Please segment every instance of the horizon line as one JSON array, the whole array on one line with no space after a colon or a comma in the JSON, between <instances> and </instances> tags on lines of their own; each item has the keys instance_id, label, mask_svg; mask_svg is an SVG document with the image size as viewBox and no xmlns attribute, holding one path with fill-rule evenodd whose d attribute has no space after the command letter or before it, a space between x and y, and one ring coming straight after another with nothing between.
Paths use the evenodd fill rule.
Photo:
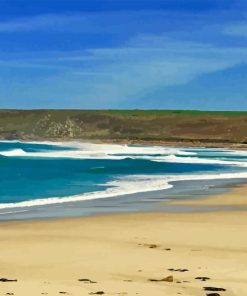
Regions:
<instances>
[{"instance_id":1,"label":"horizon line","mask_svg":"<svg viewBox=\"0 0 247 296\"><path fill-rule=\"evenodd\" d=\"M214 110L194 109L144 109L146 108L141 109L135 108L126 109L118 108L120 109L108 108L96 109L70 108L21 108L0 108L0 111L154 111L181 112L232 112L243 113L247 113L247 110Z\"/></svg>"}]
</instances>

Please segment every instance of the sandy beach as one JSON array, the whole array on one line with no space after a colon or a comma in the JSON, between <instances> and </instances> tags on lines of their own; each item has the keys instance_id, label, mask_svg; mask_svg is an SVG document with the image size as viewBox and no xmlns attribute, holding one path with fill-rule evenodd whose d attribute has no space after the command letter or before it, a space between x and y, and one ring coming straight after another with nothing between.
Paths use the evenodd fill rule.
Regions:
<instances>
[{"instance_id":1,"label":"sandy beach","mask_svg":"<svg viewBox=\"0 0 247 296\"><path fill-rule=\"evenodd\" d=\"M2 222L0 228L1 251L0 256L0 295L15 295L19 296L38 295L73 295L77 296L90 295L170 295L226 295L247 295L247 216L245 211L247 204L246 196L247 186L242 186L226 194L210 197L206 199L182 202L183 204L204 205L237 205L240 210L198 213L148 213L113 215L44 221ZM206 291L204 287L218 288L223 291ZM5 280L18 280L9 282Z\"/></svg>"}]
</instances>

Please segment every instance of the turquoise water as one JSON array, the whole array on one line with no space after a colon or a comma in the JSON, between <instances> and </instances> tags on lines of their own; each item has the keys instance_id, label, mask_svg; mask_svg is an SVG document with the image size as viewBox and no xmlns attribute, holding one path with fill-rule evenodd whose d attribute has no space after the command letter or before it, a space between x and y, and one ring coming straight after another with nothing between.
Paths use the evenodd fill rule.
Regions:
<instances>
[{"instance_id":1,"label":"turquoise water","mask_svg":"<svg viewBox=\"0 0 247 296\"><path fill-rule=\"evenodd\" d=\"M172 182L182 180L226 179L247 178L247 151L231 151L216 149L187 149L168 147L152 147L71 143L32 143L10 142L0 142L0 209L20 207L28 207L42 205L72 202L102 198L108 198L121 195L170 188Z\"/></svg>"}]
</instances>

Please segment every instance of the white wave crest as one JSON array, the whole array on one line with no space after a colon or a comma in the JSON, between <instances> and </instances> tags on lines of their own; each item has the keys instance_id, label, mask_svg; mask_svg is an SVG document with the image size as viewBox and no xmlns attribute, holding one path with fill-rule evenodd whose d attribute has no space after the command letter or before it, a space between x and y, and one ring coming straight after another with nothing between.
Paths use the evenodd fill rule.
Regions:
<instances>
[{"instance_id":1,"label":"white wave crest","mask_svg":"<svg viewBox=\"0 0 247 296\"><path fill-rule=\"evenodd\" d=\"M189 163L206 164L210 164L227 165L234 166L247 167L247 163L245 162L236 161L226 160L212 159L208 159L196 157L178 157L175 155L168 155L170 156L152 158L151 157L152 161L161 162L183 163Z\"/></svg>"},{"instance_id":2,"label":"white wave crest","mask_svg":"<svg viewBox=\"0 0 247 296\"><path fill-rule=\"evenodd\" d=\"M90 153L87 151L73 150L75 151L65 150L61 151L37 152L27 152L21 149L12 149L14 150L4 151L0 151L0 155L8 157L23 157L44 158L62 158L83 159L122 159L126 158L125 156L109 155L100 152Z\"/></svg>"},{"instance_id":3,"label":"white wave crest","mask_svg":"<svg viewBox=\"0 0 247 296\"><path fill-rule=\"evenodd\" d=\"M55 158L62 158L85 159L125 159L126 157L135 158L143 158L140 156L147 155L151 156L160 155L168 155L172 154L181 155L194 155L197 153L184 151L180 149L157 146L148 147L150 146L131 146L127 145L105 144L79 143L81 142L66 142L62 143L58 142L26 142L32 144L44 144L55 145L60 147L69 148L75 148L72 150L53 150L47 151L27 152L22 149L14 149L6 151L0 151L0 155L7 157L32 157Z\"/></svg>"},{"instance_id":4,"label":"white wave crest","mask_svg":"<svg viewBox=\"0 0 247 296\"><path fill-rule=\"evenodd\" d=\"M247 179L247 172L243 172L241 173L228 173L222 174L200 175L172 175L168 176L164 175L155 176L137 175L125 177L121 179L103 184L111 187L106 189L106 190L65 197L54 197L42 199L38 199L26 201L15 203L10 203L0 204L0 209L19 208L23 208L36 206L40 206L73 202L107 198L124 195L153 191L163 190L168 189L174 187L170 182L183 181L197 180L236 179Z\"/></svg>"},{"instance_id":5,"label":"white wave crest","mask_svg":"<svg viewBox=\"0 0 247 296\"><path fill-rule=\"evenodd\" d=\"M45 158L59 158L82 159L97 159L120 160L128 158L137 159L142 159L157 162L186 163L208 164L237 166L242 167L247 167L247 163L245 161L227 160L222 160L215 158L206 158L194 157L197 153L190 151L185 151L181 149L171 148L156 146L152 147L140 146L116 145L110 144L96 144L72 142L66 142L61 146L61 143L55 143L60 147L72 147L76 149L72 150L55 150L35 152L27 152L22 149L16 149L5 151L0 151L0 155L7 157L22 157ZM239 154L244 156L246 151L237 151L231 150L227 152L235 155ZM33 143L40 143L38 142L30 142ZM180 156L187 156L185 157L178 157ZM203 150L207 152L207 149ZM221 152L225 154L225 151ZM44 142L48 144L49 142Z\"/></svg>"},{"instance_id":6,"label":"white wave crest","mask_svg":"<svg viewBox=\"0 0 247 296\"><path fill-rule=\"evenodd\" d=\"M229 150L225 153L227 154L237 156L247 156L247 151L245 150Z\"/></svg>"}]
</instances>

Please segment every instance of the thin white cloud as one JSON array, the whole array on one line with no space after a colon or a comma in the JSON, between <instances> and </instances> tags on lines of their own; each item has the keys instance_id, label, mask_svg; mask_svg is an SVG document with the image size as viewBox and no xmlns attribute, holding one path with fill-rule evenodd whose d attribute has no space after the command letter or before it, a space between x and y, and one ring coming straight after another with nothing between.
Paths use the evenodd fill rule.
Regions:
<instances>
[{"instance_id":1,"label":"thin white cloud","mask_svg":"<svg viewBox=\"0 0 247 296\"><path fill-rule=\"evenodd\" d=\"M0 32L19 32L32 31L38 29L43 29L52 26L52 24L63 23L64 19L52 17L51 15L40 15L42 16L37 16L26 18L24 18L14 19L6 21L1 21L0 24Z\"/></svg>"},{"instance_id":2,"label":"thin white cloud","mask_svg":"<svg viewBox=\"0 0 247 296\"><path fill-rule=\"evenodd\" d=\"M88 14L54 15L43 15L5 21L0 21L0 33L35 32L38 36L39 31L50 32L80 32L76 35L83 40L84 36L88 46L88 34L109 33L113 41L112 33L116 38L117 42L108 47L100 40L94 43L95 48L83 49L72 51L40 51L28 53L9 53L6 57L0 53L0 75L5 78L4 71L9 68L22 74L11 81L10 91L16 91L15 96L22 98L50 98L57 101L61 99L79 103L85 97L93 105L100 99L102 104L115 102L119 103L135 98L139 98L153 90L187 83L201 75L223 70L239 64L247 62L247 51L245 47L223 46L217 46L208 42L216 29L222 38L222 28L226 27L228 34L245 33L244 23L242 29L235 27L227 27L219 21L216 27L210 27L210 16L177 13L153 11L139 11L137 12L123 12ZM1 79L2 91L5 87L4 78ZM187 40L202 40L201 42ZM100 48L98 44L103 44Z\"/></svg>"},{"instance_id":3,"label":"thin white cloud","mask_svg":"<svg viewBox=\"0 0 247 296\"><path fill-rule=\"evenodd\" d=\"M247 62L247 53L246 48L222 48L190 42L174 42L165 38L162 40L159 35L155 41L156 36L152 36L153 41L156 45L155 49L153 45L149 48L151 35L147 44L140 43L136 40L136 47L130 48L100 49L92 50L91 54L106 61L96 71L105 71L113 74L109 77L95 77L90 82L92 87L87 90L85 97L95 99L103 96L107 100L115 100L113 99L123 100L140 97L151 89L175 85L184 84L196 78L201 75L223 70L241 63ZM139 48L144 46L145 50Z\"/></svg>"},{"instance_id":4,"label":"thin white cloud","mask_svg":"<svg viewBox=\"0 0 247 296\"><path fill-rule=\"evenodd\" d=\"M6 20L0 20L0 33L45 31L78 32L105 32L110 34L119 32L122 33L129 30L129 33L138 32L154 32L158 30L170 31L173 32L177 30L186 32L189 29L198 30L208 24L209 16L205 15L197 15L194 13L176 12L159 10L120 11L89 13L81 13L53 14L44 14L18 18L14 18Z\"/></svg>"},{"instance_id":5,"label":"thin white cloud","mask_svg":"<svg viewBox=\"0 0 247 296\"><path fill-rule=\"evenodd\" d=\"M46 56L47 64L41 63L38 58L16 64L18 68L33 67L49 67L52 71L52 66L56 72L52 73L47 77L37 79L32 85L25 85L25 95L36 92L45 97L67 97L71 100L79 101L85 98L93 105L100 100L102 104L121 103L135 98L139 98L154 89L158 89L175 85L185 84L201 75L220 71L247 62L247 52L246 48L234 47L223 48L211 45L193 42L184 42L171 40L163 36L147 35L142 35L132 39L122 47L90 49L79 52L61 53L53 54L51 60ZM11 67L15 66L15 62L11 60ZM8 67L8 62L5 62L5 66Z\"/></svg>"},{"instance_id":6,"label":"thin white cloud","mask_svg":"<svg viewBox=\"0 0 247 296\"><path fill-rule=\"evenodd\" d=\"M41 30L52 31L60 31L64 32L69 31L78 32L76 31L85 32L100 32L105 31L112 32L121 28L123 29L127 24L134 27L140 25L140 20L150 18L162 19L166 15L164 12L154 11L124 12L118 11L120 12L94 13L84 13L62 14L46 14L33 16L22 18L11 19L6 21L0 21L0 33L22 32L43 31Z\"/></svg>"},{"instance_id":7,"label":"thin white cloud","mask_svg":"<svg viewBox=\"0 0 247 296\"><path fill-rule=\"evenodd\" d=\"M243 37L247 37L247 23L245 22L239 22L241 23L237 23L230 25L226 26L223 31L225 34L235 36Z\"/></svg>"}]
</instances>

